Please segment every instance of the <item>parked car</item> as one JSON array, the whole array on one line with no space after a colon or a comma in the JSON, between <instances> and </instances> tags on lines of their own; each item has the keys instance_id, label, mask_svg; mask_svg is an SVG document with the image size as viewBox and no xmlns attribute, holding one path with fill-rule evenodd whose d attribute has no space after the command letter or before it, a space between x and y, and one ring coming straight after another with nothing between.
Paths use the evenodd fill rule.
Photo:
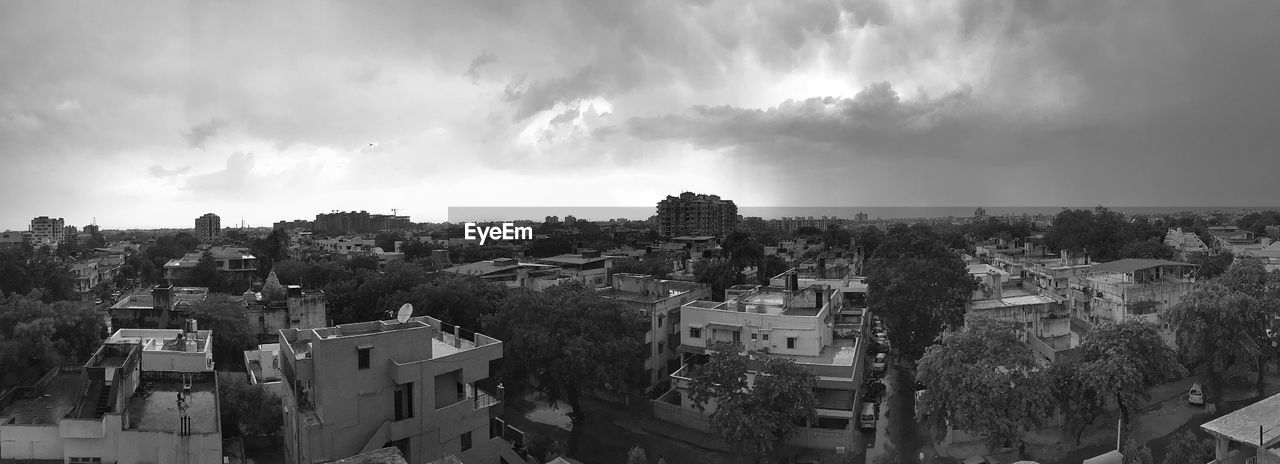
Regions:
<instances>
[{"instance_id":1,"label":"parked car","mask_svg":"<svg viewBox=\"0 0 1280 464\"><path fill-rule=\"evenodd\" d=\"M1203 390L1200 384L1197 383L1192 385L1188 393L1188 403L1195 405L1204 405L1205 403L1204 395Z\"/></svg>"},{"instance_id":2,"label":"parked car","mask_svg":"<svg viewBox=\"0 0 1280 464\"><path fill-rule=\"evenodd\" d=\"M886 368L887 364L887 357L886 353L877 353L874 358L872 365L872 369L876 372L884 372Z\"/></svg>"},{"instance_id":3,"label":"parked car","mask_svg":"<svg viewBox=\"0 0 1280 464\"><path fill-rule=\"evenodd\" d=\"M863 403L861 412L859 419L860 428L864 430L873 430L877 427L876 423L878 418L878 404L868 402Z\"/></svg>"}]
</instances>

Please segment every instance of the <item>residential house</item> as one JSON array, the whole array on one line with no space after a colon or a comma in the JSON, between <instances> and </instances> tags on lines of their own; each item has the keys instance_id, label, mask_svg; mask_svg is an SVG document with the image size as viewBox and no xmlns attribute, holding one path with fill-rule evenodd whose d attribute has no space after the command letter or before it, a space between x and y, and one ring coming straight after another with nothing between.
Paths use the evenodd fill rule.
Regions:
<instances>
[{"instance_id":1,"label":"residential house","mask_svg":"<svg viewBox=\"0 0 1280 464\"><path fill-rule=\"evenodd\" d=\"M564 254L546 258L535 259L533 263L557 266L561 268L561 273L591 288L599 288L608 286L608 272L612 265L613 258L602 256L598 250L583 249L577 254Z\"/></svg>"},{"instance_id":2,"label":"residential house","mask_svg":"<svg viewBox=\"0 0 1280 464\"><path fill-rule=\"evenodd\" d=\"M1198 235L1193 232L1188 231L1184 231L1180 228L1170 228L1167 233L1163 243L1176 249L1182 257L1190 253L1205 253L1209 252L1209 248Z\"/></svg>"},{"instance_id":3,"label":"residential house","mask_svg":"<svg viewBox=\"0 0 1280 464\"><path fill-rule=\"evenodd\" d=\"M194 304L204 300L209 292L207 287L178 287L168 284L154 286L147 290L140 290L125 296L108 309L112 329L134 328L147 329L159 329L181 328L186 319L184 312Z\"/></svg>"},{"instance_id":4,"label":"residential house","mask_svg":"<svg viewBox=\"0 0 1280 464\"><path fill-rule=\"evenodd\" d=\"M328 323L324 291L318 290L305 290L299 285L281 285L273 270L269 275L260 292L246 291L240 299L246 310L246 317L250 332L256 335L260 343L272 342L278 338L277 330L289 328L305 329L327 327Z\"/></svg>"},{"instance_id":5,"label":"residential house","mask_svg":"<svg viewBox=\"0 0 1280 464\"><path fill-rule=\"evenodd\" d=\"M285 393L282 381L283 377L279 362L280 347L278 343L259 344L257 349L244 351L244 359L249 385L262 385L275 394L282 397Z\"/></svg>"},{"instance_id":6,"label":"residential house","mask_svg":"<svg viewBox=\"0 0 1280 464\"><path fill-rule=\"evenodd\" d=\"M1191 292L1195 281L1194 272L1199 266L1186 263L1154 259L1124 259L1105 263L1095 264L1085 273L1071 277L1068 292L1068 307L1078 324L1087 330L1094 324L1104 321L1120 322L1130 318L1140 318L1161 326L1162 335L1170 346L1174 346L1173 332L1162 325L1159 314L1177 305L1185 295Z\"/></svg>"},{"instance_id":7,"label":"residential house","mask_svg":"<svg viewBox=\"0 0 1280 464\"><path fill-rule=\"evenodd\" d=\"M1215 459L1208 464L1280 464L1280 394L1277 394L1201 425L1202 429L1215 438Z\"/></svg>"},{"instance_id":8,"label":"residential house","mask_svg":"<svg viewBox=\"0 0 1280 464\"><path fill-rule=\"evenodd\" d=\"M680 357L676 349L680 344L681 333L679 327L681 306L690 301L711 299L711 288L704 284L658 279L648 275L621 273L612 276L611 286L596 292L602 297L619 301L646 316L648 323L644 335L646 354L644 365L647 380L643 389L646 394L658 389L664 389L669 382L669 374L681 368Z\"/></svg>"},{"instance_id":9,"label":"residential house","mask_svg":"<svg viewBox=\"0 0 1280 464\"><path fill-rule=\"evenodd\" d=\"M85 364L56 367L33 385L10 390L0 397L0 458L6 461L48 461L78 463L169 463L218 464L223 462L217 379L213 371L210 331L197 330L194 322L181 330L119 330L105 341Z\"/></svg>"},{"instance_id":10,"label":"residential house","mask_svg":"<svg viewBox=\"0 0 1280 464\"><path fill-rule=\"evenodd\" d=\"M258 269L258 259L250 253L248 248L223 246L213 246L204 251L186 253L183 257L170 260L164 266L164 276L167 281L178 283L190 283L194 278L194 271L205 253L209 253L213 258L218 273L231 282L243 284L251 283Z\"/></svg>"},{"instance_id":11,"label":"residential house","mask_svg":"<svg viewBox=\"0 0 1280 464\"><path fill-rule=\"evenodd\" d=\"M299 463L324 462L353 456L390 446L398 448L408 462L428 462L451 454L468 463L491 464L522 461L491 420L492 408L500 406L501 392L488 380L490 363L502 358L503 342L484 335L463 330L426 316L403 321L376 321L309 329L284 329L279 331L279 357L284 383L284 439L288 462Z\"/></svg>"},{"instance_id":12,"label":"residential house","mask_svg":"<svg viewBox=\"0 0 1280 464\"><path fill-rule=\"evenodd\" d=\"M835 317L842 303L839 289L818 285L800 288L797 277L790 278L787 287L761 286L738 294L725 302L695 301L687 303L681 308L681 344L679 348L685 365L672 375L672 388L652 403L654 417L703 431L709 430L705 415L689 397L689 365L705 362L708 344L714 341L732 341L742 343L746 349L758 349L789 358L810 371L818 377L814 392L817 400L816 419L796 430L787 443L799 447L832 449L853 446L856 423L854 418L866 347L865 327L860 334L843 335L835 330ZM709 414L716 407L713 403L705 405Z\"/></svg>"},{"instance_id":13,"label":"residential house","mask_svg":"<svg viewBox=\"0 0 1280 464\"><path fill-rule=\"evenodd\" d=\"M443 272L459 275L475 276L487 282L499 284L512 288L526 288L539 290L572 280L569 276L563 275L562 270L559 266L550 264L524 263L512 258L500 258L492 260L463 264L445 268ZM437 256L433 252L433 259Z\"/></svg>"}]
</instances>

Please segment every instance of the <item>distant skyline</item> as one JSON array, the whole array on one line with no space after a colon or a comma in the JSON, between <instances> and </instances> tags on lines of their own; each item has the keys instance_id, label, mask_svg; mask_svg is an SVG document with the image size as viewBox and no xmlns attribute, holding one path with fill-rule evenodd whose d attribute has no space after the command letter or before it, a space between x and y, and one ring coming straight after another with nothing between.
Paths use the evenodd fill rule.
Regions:
<instances>
[{"instance_id":1,"label":"distant skyline","mask_svg":"<svg viewBox=\"0 0 1280 464\"><path fill-rule=\"evenodd\" d=\"M103 228L191 227L196 216L213 211L227 224L267 225L337 209L389 214L394 207L417 222L446 220L449 206L575 206L646 207L683 190L716 194L742 205L882 205L886 207L955 205L1262 206L1277 201L1280 100L1280 1L1003 2L984 0L856 0L635 2L628 0L502 2L394 0L374 3L328 1L13 1L0 4L0 229L25 230L32 216L51 215L83 228L94 216Z\"/></svg>"}]
</instances>

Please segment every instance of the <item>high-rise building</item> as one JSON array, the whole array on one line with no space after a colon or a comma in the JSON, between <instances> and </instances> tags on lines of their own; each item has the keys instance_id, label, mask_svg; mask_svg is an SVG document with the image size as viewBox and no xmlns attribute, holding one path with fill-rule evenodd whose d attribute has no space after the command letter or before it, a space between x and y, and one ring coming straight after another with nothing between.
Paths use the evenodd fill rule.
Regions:
<instances>
[{"instance_id":1,"label":"high-rise building","mask_svg":"<svg viewBox=\"0 0 1280 464\"><path fill-rule=\"evenodd\" d=\"M399 230L404 230L412 228L412 223L409 216L371 214L366 211L341 212L335 211L334 212L317 214L313 226L314 232L322 234L341 234L364 233Z\"/></svg>"},{"instance_id":2,"label":"high-rise building","mask_svg":"<svg viewBox=\"0 0 1280 464\"><path fill-rule=\"evenodd\" d=\"M196 237L202 242L209 241L220 235L221 228L220 217L212 213L207 213L195 219L195 229Z\"/></svg>"},{"instance_id":3,"label":"high-rise building","mask_svg":"<svg viewBox=\"0 0 1280 464\"><path fill-rule=\"evenodd\" d=\"M65 222L63 218L52 218L45 216L41 216L31 220L30 227L32 245L36 247L47 246L54 248L65 241Z\"/></svg>"},{"instance_id":4,"label":"high-rise building","mask_svg":"<svg viewBox=\"0 0 1280 464\"><path fill-rule=\"evenodd\" d=\"M730 200L723 200L717 195L696 194L691 192L684 192L679 197L669 196L657 204L657 211L659 234L666 237L684 236L689 235L697 236L701 235L725 237L734 229L738 221L737 206Z\"/></svg>"}]
</instances>

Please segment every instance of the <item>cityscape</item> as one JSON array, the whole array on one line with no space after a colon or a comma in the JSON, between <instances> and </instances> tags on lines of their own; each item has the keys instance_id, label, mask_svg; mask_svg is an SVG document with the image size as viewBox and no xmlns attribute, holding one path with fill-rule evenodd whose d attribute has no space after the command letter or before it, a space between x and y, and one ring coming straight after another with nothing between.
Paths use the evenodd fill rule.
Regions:
<instances>
[{"instance_id":1,"label":"cityscape","mask_svg":"<svg viewBox=\"0 0 1280 464\"><path fill-rule=\"evenodd\" d=\"M0 3L0 408L1 464L1280 464L1280 155L1280 85L1280 2L1036 2L843 0L634 2L625 0L301 2L16 0Z\"/></svg>"}]
</instances>

